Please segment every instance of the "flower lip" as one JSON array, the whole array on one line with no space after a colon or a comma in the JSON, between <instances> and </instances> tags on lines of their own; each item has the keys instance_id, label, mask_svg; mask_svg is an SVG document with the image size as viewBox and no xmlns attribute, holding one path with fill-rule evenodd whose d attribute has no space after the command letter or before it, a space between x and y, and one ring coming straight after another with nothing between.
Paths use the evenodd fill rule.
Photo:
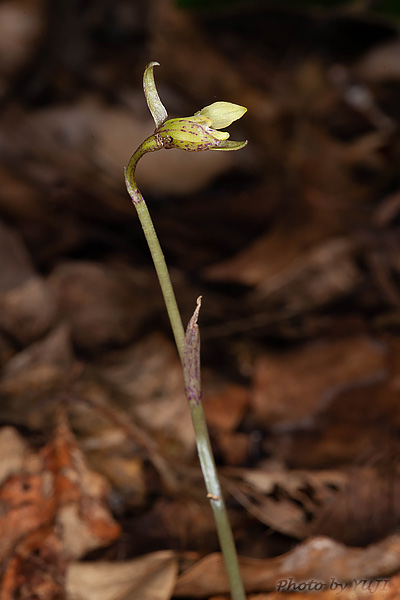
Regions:
<instances>
[{"instance_id":1,"label":"flower lip","mask_svg":"<svg viewBox=\"0 0 400 600\"><path fill-rule=\"evenodd\" d=\"M233 151L238 150L243 148L248 144L248 140L238 141L229 140L225 140L220 143L217 147L213 147L209 149L211 150L228 151Z\"/></svg>"}]
</instances>

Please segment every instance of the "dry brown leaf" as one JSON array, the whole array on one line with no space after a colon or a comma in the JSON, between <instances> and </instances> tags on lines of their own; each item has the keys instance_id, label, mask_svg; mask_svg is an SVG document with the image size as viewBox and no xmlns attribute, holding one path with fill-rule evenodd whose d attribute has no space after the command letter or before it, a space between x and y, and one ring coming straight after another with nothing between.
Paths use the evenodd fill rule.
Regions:
<instances>
[{"instance_id":1,"label":"dry brown leaf","mask_svg":"<svg viewBox=\"0 0 400 600\"><path fill-rule=\"evenodd\" d=\"M251 449L251 441L250 437L247 433L223 431L215 434L215 441L224 460L224 464L231 465L241 465L245 464L249 456Z\"/></svg>"},{"instance_id":2,"label":"dry brown leaf","mask_svg":"<svg viewBox=\"0 0 400 600\"><path fill-rule=\"evenodd\" d=\"M276 424L286 426L307 419L320 410L341 390L381 379L385 371L385 362L384 348L372 340L364 336L357 336L344 339L325 342L318 342L284 353L280 356L271 353L257 359L254 369L254 393L252 399L252 405L257 418L265 426Z\"/></svg>"},{"instance_id":3,"label":"dry brown leaf","mask_svg":"<svg viewBox=\"0 0 400 600\"><path fill-rule=\"evenodd\" d=\"M43 335L54 322L56 309L54 300L50 290L42 278L37 276L27 251L18 233L0 222L0 326L3 332L23 346L34 341Z\"/></svg>"},{"instance_id":4,"label":"dry brown leaf","mask_svg":"<svg viewBox=\"0 0 400 600\"><path fill-rule=\"evenodd\" d=\"M72 435L65 417L61 414L58 426L53 441L41 450L40 454L43 458L45 470L53 475L52 496L56 524L61 527L64 555L75 560L90 550L111 543L119 536L120 528L112 518L107 508L105 501L109 489L105 480L98 474L88 469L83 455Z\"/></svg>"},{"instance_id":5,"label":"dry brown leaf","mask_svg":"<svg viewBox=\"0 0 400 600\"><path fill-rule=\"evenodd\" d=\"M284 555L274 558L261 560L240 558L240 568L246 592L263 592L275 589L280 581L307 582L313 580L326 585L328 590L332 580L341 584L352 583L356 580L368 580L380 578L388 579L390 575L400 568L400 537L392 536L377 544L365 548L349 548L326 537L311 538ZM182 573L173 594L179 597L186 596L198 598L215 594L227 593L229 588L222 556L218 554L212 554L202 559Z\"/></svg>"},{"instance_id":6,"label":"dry brown leaf","mask_svg":"<svg viewBox=\"0 0 400 600\"><path fill-rule=\"evenodd\" d=\"M147 516L147 532L150 538L161 541L165 536L172 547L189 548L203 554L207 552L210 547L214 547L216 541L215 532L215 522L210 508L204 481L199 476L196 481L191 481L189 485L192 489L182 493L179 497L173 499L161 498L156 502L152 510Z\"/></svg>"},{"instance_id":7,"label":"dry brown leaf","mask_svg":"<svg viewBox=\"0 0 400 600\"><path fill-rule=\"evenodd\" d=\"M74 429L79 435L81 447L85 450L90 464L110 482L117 493L125 495L125 501L130 505L140 504L146 492L144 481L144 457L151 462L162 478L165 490L171 492L179 487L174 471L170 466L154 436L151 429L147 430L132 411L132 398L106 382L99 372L96 377L92 371L89 378L82 377L74 389L77 395L72 395L68 408L68 413ZM139 456L134 448L140 448Z\"/></svg>"},{"instance_id":8,"label":"dry brown leaf","mask_svg":"<svg viewBox=\"0 0 400 600\"><path fill-rule=\"evenodd\" d=\"M336 300L351 293L362 280L361 272L356 264L354 253L357 245L353 240L342 238L331 238L301 254L290 264L275 276L261 282L254 294L254 298L258 301L264 300L284 305L285 310L296 313L315 308Z\"/></svg>"},{"instance_id":9,"label":"dry brown leaf","mask_svg":"<svg viewBox=\"0 0 400 600\"><path fill-rule=\"evenodd\" d=\"M25 246L18 232L7 226L0 220L0 292L3 293L19 287L36 274L31 259Z\"/></svg>"},{"instance_id":10,"label":"dry brown leaf","mask_svg":"<svg viewBox=\"0 0 400 600\"><path fill-rule=\"evenodd\" d=\"M61 325L52 331L44 338L28 347L11 358L3 368L3 376L0 385L0 393L2 400L0 410L1 417L8 422L20 424L39 429L49 422L49 418L54 416L54 403L49 404L44 401L60 392L65 390L65 385L69 380L73 363L73 358L68 327Z\"/></svg>"},{"instance_id":11,"label":"dry brown leaf","mask_svg":"<svg viewBox=\"0 0 400 600\"><path fill-rule=\"evenodd\" d=\"M26 462L29 451L26 443L14 427L4 427L0 429L0 485L10 476L17 473L22 470Z\"/></svg>"},{"instance_id":12,"label":"dry brown leaf","mask_svg":"<svg viewBox=\"0 0 400 600\"><path fill-rule=\"evenodd\" d=\"M47 495L52 485L52 478L50 474L23 474L10 476L3 484L0 491L0 499L2 506L2 515L0 521L0 559L4 562L10 558L10 554L20 541L26 536L48 524L54 516L54 509L52 501Z\"/></svg>"},{"instance_id":13,"label":"dry brown leaf","mask_svg":"<svg viewBox=\"0 0 400 600\"><path fill-rule=\"evenodd\" d=\"M169 454L181 457L191 457L194 449L194 434L184 389L181 365L174 346L161 335L157 334L147 337L135 345L121 352L116 352L106 360L104 360L99 373L104 381L116 388L125 399L129 413L150 432L156 437L161 449L167 445Z\"/></svg>"},{"instance_id":14,"label":"dry brown leaf","mask_svg":"<svg viewBox=\"0 0 400 600\"><path fill-rule=\"evenodd\" d=\"M25 447L20 448L20 457L2 484L0 491L0 500L2 511L0 518L0 556L3 566L3 575L0 596L0 600L14 600L16 591L21 592L20 598L40 597L44 600L63 597L62 583L67 562L78 557L90 550L114 541L120 532L120 528L113 520L106 507L105 500L107 489L105 481L87 468L83 457L74 440L64 416L61 412L54 440L41 450L38 456L28 453ZM6 442L10 432L6 431L2 437ZM18 440L14 434L14 447Z\"/></svg>"},{"instance_id":15,"label":"dry brown leaf","mask_svg":"<svg viewBox=\"0 0 400 600\"><path fill-rule=\"evenodd\" d=\"M224 469L224 486L232 495L249 513L274 530L298 539L302 539L311 535L324 535L346 544L361 546L383 538L398 528L400 521L400 514L394 499L399 494L400 478L395 467L381 463L376 467L352 468L340 470L306 471L294 470Z\"/></svg>"},{"instance_id":16,"label":"dry brown leaf","mask_svg":"<svg viewBox=\"0 0 400 600\"><path fill-rule=\"evenodd\" d=\"M312 533L315 515L323 511L325 506L328 511L332 501L340 489L344 488L350 476L343 472L337 471L291 471L283 469L278 471L274 471L251 469L227 469L223 472L228 476L224 480L224 486L241 505L251 514L274 530L295 538L303 539Z\"/></svg>"},{"instance_id":17,"label":"dry brown leaf","mask_svg":"<svg viewBox=\"0 0 400 600\"><path fill-rule=\"evenodd\" d=\"M363 380L349 381L340 387L332 386L329 394L310 417L287 425L278 425L270 438L266 442L280 458L289 462L292 467L306 468L317 468L346 463L353 466L356 460L378 462L387 466L392 462L389 456L395 456L399 446L396 432L400 422L400 415L398 397L398 381L399 349L396 340L387 340L381 377L374 363L373 351L368 358L368 346L360 347L360 355L366 366L370 360L370 378L366 372ZM349 338L345 357L338 358L339 363L343 360L343 365L357 367L357 356L352 354L351 342ZM379 346L375 358L379 363ZM349 358L350 364L346 365ZM322 370L317 375L322 375Z\"/></svg>"},{"instance_id":18,"label":"dry brown leaf","mask_svg":"<svg viewBox=\"0 0 400 600\"><path fill-rule=\"evenodd\" d=\"M140 600L167 600L171 597L176 582L177 570L177 560L173 551L166 550L152 553L124 563L97 562L73 563L68 569L66 580L67 600Z\"/></svg>"},{"instance_id":19,"label":"dry brown leaf","mask_svg":"<svg viewBox=\"0 0 400 600\"><path fill-rule=\"evenodd\" d=\"M120 446L126 441L121 439L120 444L115 438L111 440L112 445L108 447L104 445L86 453L91 466L98 472L105 476L110 483L114 492L123 498L125 507L143 505L147 496L147 489L142 458L134 455L124 456ZM101 444L105 436L99 433L96 438L97 444Z\"/></svg>"},{"instance_id":20,"label":"dry brown leaf","mask_svg":"<svg viewBox=\"0 0 400 600\"><path fill-rule=\"evenodd\" d=\"M43 34L45 18L45 2L42 0L6 0L0 4L0 53L1 57L0 68L0 92L1 96L7 92L10 81L16 74L30 59L40 41L41 34Z\"/></svg>"},{"instance_id":21,"label":"dry brown leaf","mask_svg":"<svg viewBox=\"0 0 400 600\"><path fill-rule=\"evenodd\" d=\"M337 487L333 502L321 502L319 506L315 507L313 520L310 524L310 530L312 534L329 536L348 545L363 546L374 541L379 541L399 528L400 520L400 512L396 500L400 492L400 478L399 473L395 465L387 464L382 460L373 468L354 468L343 472L344 477L342 485Z\"/></svg>"},{"instance_id":22,"label":"dry brown leaf","mask_svg":"<svg viewBox=\"0 0 400 600\"><path fill-rule=\"evenodd\" d=\"M34 276L29 279L22 285L5 293L0 296L0 327L21 344L24 346L40 338L50 327L54 322L56 314L56 307L54 299L49 288L41 277Z\"/></svg>"},{"instance_id":23,"label":"dry brown leaf","mask_svg":"<svg viewBox=\"0 0 400 600\"><path fill-rule=\"evenodd\" d=\"M354 65L353 69L357 79L370 83L378 81L393 80L398 80L400 77L400 69L399 65L400 55L400 44L398 38L395 37L389 41L375 46L368 52L362 56L358 62Z\"/></svg>"},{"instance_id":24,"label":"dry brown leaf","mask_svg":"<svg viewBox=\"0 0 400 600\"><path fill-rule=\"evenodd\" d=\"M203 400L203 404L208 424L222 431L228 432L233 430L238 426L244 415L248 406L250 398L249 391L242 386L232 384L224 386L219 392L214 394L205 396Z\"/></svg>"},{"instance_id":25,"label":"dry brown leaf","mask_svg":"<svg viewBox=\"0 0 400 600\"><path fill-rule=\"evenodd\" d=\"M109 266L99 263L83 261L60 264L52 273L49 280L57 300L60 314L70 324L72 340L78 349L92 353L125 345L131 342L146 320L151 318L152 313L158 305L158 295L155 301L149 299L148 278L144 275L127 266Z\"/></svg>"},{"instance_id":26,"label":"dry brown leaf","mask_svg":"<svg viewBox=\"0 0 400 600\"><path fill-rule=\"evenodd\" d=\"M259 238L248 247L232 258L218 264L209 267L205 270L205 274L209 279L223 281L232 281L250 286L268 285L269 281L279 276L298 262L301 256L308 252L314 247L324 241L337 230L337 225L318 212L298 215L290 213L285 215L272 232Z\"/></svg>"},{"instance_id":27,"label":"dry brown leaf","mask_svg":"<svg viewBox=\"0 0 400 600\"><path fill-rule=\"evenodd\" d=\"M22 600L29 600L34 597L43 600L63 600L65 596L63 581L65 573L66 562L63 556L60 540L51 527L44 527L30 533L19 543L13 556L8 562L7 567L1 582L0 600L14 600L18 597Z\"/></svg>"}]
</instances>

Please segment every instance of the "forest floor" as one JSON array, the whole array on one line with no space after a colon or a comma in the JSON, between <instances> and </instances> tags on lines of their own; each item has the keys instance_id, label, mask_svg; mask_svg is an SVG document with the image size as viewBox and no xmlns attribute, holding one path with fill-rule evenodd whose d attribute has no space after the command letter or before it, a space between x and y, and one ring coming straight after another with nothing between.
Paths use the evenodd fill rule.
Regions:
<instances>
[{"instance_id":1,"label":"forest floor","mask_svg":"<svg viewBox=\"0 0 400 600\"><path fill-rule=\"evenodd\" d=\"M247 148L234 153L159 151L141 159L136 178L149 206L168 263L185 324L202 294L200 322L204 406L249 600L277 600L294 597L390 600L400 597L399 471L400 407L400 38L394 23L350 11L298 11L254 3L210 10L184 11L168 0L70 1L16 0L0 3L0 520L1 600L111 600L228 599L229 591L209 503L199 467L180 365L150 257L137 216L124 187L123 170L134 150L155 128L141 90L144 67L151 59L159 62L155 75L161 98L171 116L188 116L219 99L246 106L249 112L230 129L233 139L249 139Z\"/></svg>"}]
</instances>

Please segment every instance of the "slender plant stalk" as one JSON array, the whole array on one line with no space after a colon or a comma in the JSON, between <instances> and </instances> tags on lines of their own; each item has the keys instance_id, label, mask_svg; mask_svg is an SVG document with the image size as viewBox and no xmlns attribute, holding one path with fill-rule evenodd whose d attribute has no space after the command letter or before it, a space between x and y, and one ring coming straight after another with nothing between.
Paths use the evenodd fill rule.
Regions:
<instances>
[{"instance_id":1,"label":"slender plant stalk","mask_svg":"<svg viewBox=\"0 0 400 600\"><path fill-rule=\"evenodd\" d=\"M178 351L181 361L183 360L185 334L174 292L168 272L166 268L165 260L146 204L144 200L140 203L135 205L153 260L163 295Z\"/></svg>"},{"instance_id":2,"label":"slender plant stalk","mask_svg":"<svg viewBox=\"0 0 400 600\"><path fill-rule=\"evenodd\" d=\"M150 141L150 151L153 151L152 138L148 138L136 151L130 159L128 166L125 170L125 179L127 188L140 220L147 243L149 247L160 285L164 299L179 355L183 364L185 333L169 274L164 257L151 217L144 199L134 179L135 171L138 160L148 151L147 147Z\"/></svg>"},{"instance_id":3,"label":"slender plant stalk","mask_svg":"<svg viewBox=\"0 0 400 600\"><path fill-rule=\"evenodd\" d=\"M221 490L202 404L200 387L199 342L200 344L197 322L197 318L200 307L200 301L189 325L185 337L185 333L166 263L146 204L135 182L135 171L138 160L147 152L151 152L159 149L156 137L150 136L136 151L131 158L125 172L125 179L127 188L138 214L153 260L165 302L179 355L184 369L186 394L187 394L194 428L199 459L202 471L215 520L217 532L227 572L231 593L232 600L246 600L245 592L240 573L238 559L233 536Z\"/></svg>"},{"instance_id":4,"label":"slender plant stalk","mask_svg":"<svg viewBox=\"0 0 400 600\"><path fill-rule=\"evenodd\" d=\"M245 592L241 576L237 553L231 527L228 516L219 481L202 404L200 401L197 406L191 408L191 414L195 432L197 448L202 471L216 524L217 533L226 568L230 586L231 594L233 600L246 600Z\"/></svg>"}]
</instances>

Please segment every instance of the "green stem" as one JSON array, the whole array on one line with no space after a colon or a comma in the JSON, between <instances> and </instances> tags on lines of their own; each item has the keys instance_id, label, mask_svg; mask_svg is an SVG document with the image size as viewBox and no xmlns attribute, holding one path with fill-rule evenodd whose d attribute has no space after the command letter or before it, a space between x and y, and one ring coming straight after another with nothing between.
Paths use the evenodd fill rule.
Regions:
<instances>
[{"instance_id":1,"label":"green stem","mask_svg":"<svg viewBox=\"0 0 400 600\"><path fill-rule=\"evenodd\" d=\"M232 600L246 600L245 592L241 576L237 553L225 503L223 497L214 458L204 413L202 404L200 401L198 405L190 404L191 414L195 433L197 448L203 476L213 512L216 525L217 533L227 572L231 593Z\"/></svg>"},{"instance_id":2,"label":"green stem","mask_svg":"<svg viewBox=\"0 0 400 600\"><path fill-rule=\"evenodd\" d=\"M246 600L245 592L241 578L237 554L225 504L223 499L202 404L193 402L189 398L189 403L200 463L216 524L217 532L227 572L231 593L232 600ZM135 171L138 160L147 152L151 152L159 149L156 136L150 136L137 150L131 158L125 172L125 180L127 188L137 212L151 253L167 309L177 348L182 364L184 363L185 333L166 263L146 204L135 182Z\"/></svg>"},{"instance_id":3,"label":"green stem","mask_svg":"<svg viewBox=\"0 0 400 600\"><path fill-rule=\"evenodd\" d=\"M170 321L181 362L183 362L183 357L185 333L168 271L164 257L153 223L143 196L137 186L134 178L137 161L147 152L160 149L153 135L140 146L131 158L125 172L125 179L127 188L137 212L151 253Z\"/></svg>"},{"instance_id":4,"label":"green stem","mask_svg":"<svg viewBox=\"0 0 400 600\"><path fill-rule=\"evenodd\" d=\"M145 201L144 200L140 203L135 205L152 257L164 299L180 358L183 362L184 334L184 330L181 319L175 296L162 251Z\"/></svg>"}]
</instances>

